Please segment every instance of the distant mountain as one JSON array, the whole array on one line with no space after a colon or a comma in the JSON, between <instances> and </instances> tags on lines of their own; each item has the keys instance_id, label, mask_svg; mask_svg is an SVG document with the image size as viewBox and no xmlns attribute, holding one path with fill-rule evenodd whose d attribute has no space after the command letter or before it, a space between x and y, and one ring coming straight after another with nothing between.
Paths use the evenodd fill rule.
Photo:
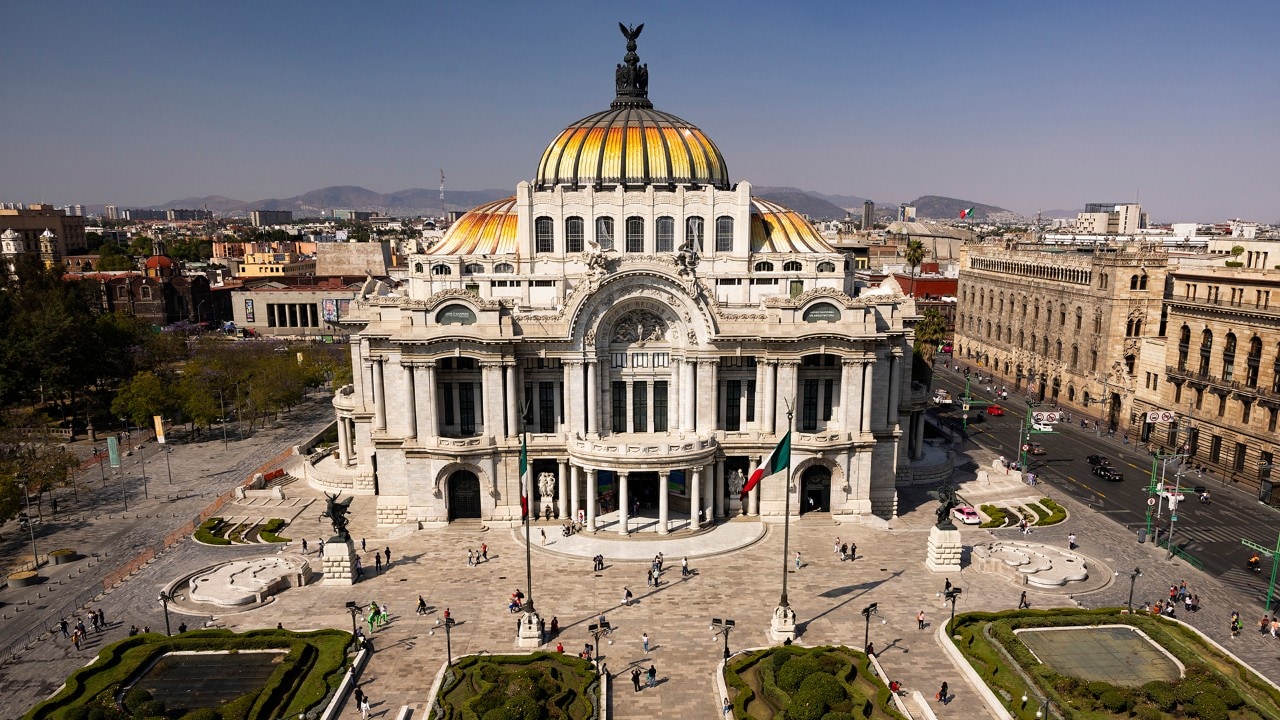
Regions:
<instances>
[{"instance_id":1,"label":"distant mountain","mask_svg":"<svg viewBox=\"0 0 1280 720\"><path fill-rule=\"evenodd\" d=\"M843 219L847 213L845 209L812 193L793 188L752 187L753 194L757 197L780 204L813 220L836 219Z\"/></svg>"},{"instance_id":2,"label":"distant mountain","mask_svg":"<svg viewBox=\"0 0 1280 720\"><path fill-rule=\"evenodd\" d=\"M247 204L243 201L219 195L212 195L203 197L190 197L170 202L152 209L207 209L215 213L220 214L241 210Z\"/></svg>"},{"instance_id":3,"label":"distant mountain","mask_svg":"<svg viewBox=\"0 0 1280 720\"><path fill-rule=\"evenodd\" d=\"M188 208L199 209L206 206L219 215L247 215L250 210L291 210L297 218L321 216L323 212L337 209L367 211L406 216L431 214L438 215L441 209L438 190L413 188L385 194L375 192L359 186L330 186L288 198L270 198L247 202L219 196L193 197L173 201L154 207L154 209ZM445 209L465 211L482 204L510 196L513 192L502 190L481 190L477 191L446 191Z\"/></svg>"},{"instance_id":4,"label":"distant mountain","mask_svg":"<svg viewBox=\"0 0 1280 720\"><path fill-rule=\"evenodd\" d=\"M1040 210L1036 212L1044 219L1070 219L1074 220L1078 214L1084 212L1083 208L1074 210L1054 209ZM1031 215L1034 219L1035 214Z\"/></svg>"},{"instance_id":5,"label":"distant mountain","mask_svg":"<svg viewBox=\"0 0 1280 720\"><path fill-rule=\"evenodd\" d=\"M1006 220L1018 217L1017 213L998 207L979 203L969 200L927 195L918 198L909 204L915 206L917 217L923 219L958 219L961 212L970 208L974 209L973 218L977 220Z\"/></svg>"},{"instance_id":6,"label":"distant mountain","mask_svg":"<svg viewBox=\"0 0 1280 720\"><path fill-rule=\"evenodd\" d=\"M838 206L851 211L856 215L860 215L864 202L868 199L853 195L836 195L826 194L815 191L803 191L808 194L828 201ZM877 209L881 205L877 203Z\"/></svg>"}]
</instances>

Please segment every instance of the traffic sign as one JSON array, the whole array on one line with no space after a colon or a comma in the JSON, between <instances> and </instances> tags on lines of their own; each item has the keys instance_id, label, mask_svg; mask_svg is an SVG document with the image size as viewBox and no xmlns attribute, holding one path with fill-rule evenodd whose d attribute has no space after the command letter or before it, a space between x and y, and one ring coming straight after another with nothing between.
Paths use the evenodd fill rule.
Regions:
<instances>
[{"instance_id":1,"label":"traffic sign","mask_svg":"<svg viewBox=\"0 0 1280 720\"><path fill-rule=\"evenodd\" d=\"M1170 520L1172 522L1177 522L1178 517L1177 519L1176 513L1175 515L1171 515Z\"/></svg>"},{"instance_id":2,"label":"traffic sign","mask_svg":"<svg viewBox=\"0 0 1280 720\"><path fill-rule=\"evenodd\" d=\"M1155 506L1157 502L1156 498L1148 498L1147 503L1150 506Z\"/></svg>"},{"instance_id":3,"label":"traffic sign","mask_svg":"<svg viewBox=\"0 0 1280 720\"><path fill-rule=\"evenodd\" d=\"M970 404L968 403L964 403L962 407L963 412L968 412L970 409Z\"/></svg>"},{"instance_id":4,"label":"traffic sign","mask_svg":"<svg viewBox=\"0 0 1280 720\"><path fill-rule=\"evenodd\" d=\"M1171 411L1163 410L1161 411L1148 411L1146 414L1146 423L1167 423L1176 421L1178 415Z\"/></svg>"},{"instance_id":5,"label":"traffic sign","mask_svg":"<svg viewBox=\"0 0 1280 720\"><path fill-rule=\"evenodd\" d=\"M1030 448L1029 444L1023 444L1021 447L1022 451L1028 451Z\"/></svg>"},{"instance_id":6,"label":"traffic sign","mask_svg":"<svg viewBox=\"0 0 1280 720\"><path fill-rule=\"evenodd\" d=\"M1037 424L1053 424L1059 422L1061 413L1054 411L1038 411L1032 413L1033 422Z\"/></svg>"}]
</instances>

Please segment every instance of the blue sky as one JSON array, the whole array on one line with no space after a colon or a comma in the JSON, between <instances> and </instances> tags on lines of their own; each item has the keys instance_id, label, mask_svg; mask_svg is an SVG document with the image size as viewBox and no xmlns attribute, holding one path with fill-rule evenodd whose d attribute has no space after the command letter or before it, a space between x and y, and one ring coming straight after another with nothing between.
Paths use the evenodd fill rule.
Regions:
<instances>
[{"instance_id":1,"label":"blue sky","mask_svg":"<svg viewBox=\"0 0 1280 720\"><path fill-rule=\"evenodd\" d=\"M2 201L147 205L214 193L244 200L290 196L328 185L359 185L381 192L437 185L441 167L454 189L510 188L533 175L543 148L564 125L606 107L613 94L612 73L626 49L616 22L645 23L638 52L650 70L650 96L656 107L697 124L719 145L733 179L897 202L930 193L965 198L1025 213L1139 199L1157 221L1280 220L1280 44L1280 2L813 2L581 3L409 2L8 2L0 53L0 197Z\"/></svg>"}]
</instances>

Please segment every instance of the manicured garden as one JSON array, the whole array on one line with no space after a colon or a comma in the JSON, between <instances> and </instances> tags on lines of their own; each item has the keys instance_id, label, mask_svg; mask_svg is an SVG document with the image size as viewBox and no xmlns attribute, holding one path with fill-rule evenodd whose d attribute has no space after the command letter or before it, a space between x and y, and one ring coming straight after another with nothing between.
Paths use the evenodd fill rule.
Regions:
<instances>
[{"instance_id":1,"label":"manicured garden","mask_svg":"<svg viewBox=\"0 0 1280 720\"><path fill-rule=\"evenodd\" d=\"M586 720L599 717L599 679L594 667L589 661L559 653L537 652L529 655L496 656L492 655L470 656L461 659L448 669L436 700L445 720L540 720L554 718L570 720Z\"/></svg>"},{"instance_id":2,"label":"manicured garden","mask_svg":"<svg viewBox=\"0 0 1280 720\"><path fill-rule=\"evenodd\" d=\"M1047 699L1057 716L1084 720L1107 720L1123 718L1154 720L1181 718L1208 720L1256 720L1280 718L1280 692L1185 627L1146 613L1128 614L1117 608L1090 610L1026 610L995 613L968 613L957 616L951 629L958 649L1015 718L1032 720ZM1174 681L1151 680L1135 687L1062 675L1034 655L1014 631L1030 628L1092 627L1101 625L1127 625L1138 629L1173 656L1186 668L1182 677Z\"/></svg>"},{"instance_id":3,"label":"manicured garden","mask_svg":"<svg viewBox=\"0 0 1280 720\"><path fill-rule=\"evenodd\" d=\"M1016 525L1024 518L1032 525L1051 525L1060 523L1066 519L1066 509L1046 496L1038 501L1029 503L1012 509L1001 506L987 504L981 505L980 511L990 519L980 524L981 528L995 528Z\"/></svg>"},{"instance_id":4,"label":"manicured garden","mask_svg":"<svg viewBox=\"0 0 1280 720\"><path fill-rule=\"evenodd\" d=\"M894 705L889 689L874 673L866 655L845 647L826 647L804 648L792 645L765 649L744 653L730 660L724 674L732 703L732 717L741 720L850 720L854 718L903 719Z\"/></svg>"},{"instance_id":5,"label":"manicured garden","mask_svg":"<svg viewBox=\"0 0 1280 720\"><path fill-rule=\"evenodd\" d=\"M279 535L287 523L284 519L276 518L263 523L259 521L244 520L239 522L229 521L219 517L213 517L202 523L195 531L195 540L210 545L221 545L267 543L289 543L290 539Z\"/></svg>"},{"instance_id":6,"label":"manicured garden","mask_svg":"<svg viewBox=\"0 0 1280 720\"><path fill-rule=\"evenodd\" d=\"M345 672L346 648L352 635L335 629L301 633L279 630L263 630L239 634L224 630L201 630L170 637L153 633L134 636L105 647L94 662L72 674L61 691L29 711L23 720L123 720L165 718L176 720L268 720L281 717L294 718L325 703L337 688ZM272 649L286 651L261 685L232 700L209 707L172 712L142 687L130 687L167 653L199 651L224 651L230 653ZM170 661L180 663L182 656L170 656ZM208 678L205 683L216 683L218 678Z\"/></svg>"}]
</instances>

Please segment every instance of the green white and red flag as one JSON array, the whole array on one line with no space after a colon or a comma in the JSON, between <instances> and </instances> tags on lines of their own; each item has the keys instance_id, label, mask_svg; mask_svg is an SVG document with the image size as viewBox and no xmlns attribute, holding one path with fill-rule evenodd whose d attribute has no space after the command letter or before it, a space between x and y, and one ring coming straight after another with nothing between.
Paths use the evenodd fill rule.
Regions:
<instances>
[{"instance_id":1,"label":"green white and red flag","mask_svg":"<svg viewBox=\"0 0 1280 720\"><path fill-rule=\"evenodd\" d=\"M768 457L751 475L741 491L744 497L756 487L764 477L772 476L789 468L790 462L790 453L791 433L789 430Z\"/></svg>"},{"instance_id":2,"label":"green white and red flag","mask_svg":"<svg viewBox=\"0 0 1280 720\"><path fill-rule=\"evenodd\" d=\"M524 438L522 438L521 449L519 461L520 481L520 488L521 520L527 519L528 515L528 486L529 476L528 467L527 446Z\"/></svg>"},{"instance_id":3,"label":"green white and red flag","mask_svg":"<svg viewBox=\"0 0 1280 720\"><path fill-rule=\"evenodd\" d=\"M962 219L968 218L973 216L975 212L975 207L971 207L964 210L960 213L959 217Z\"/></svg>"}]
</instances>

